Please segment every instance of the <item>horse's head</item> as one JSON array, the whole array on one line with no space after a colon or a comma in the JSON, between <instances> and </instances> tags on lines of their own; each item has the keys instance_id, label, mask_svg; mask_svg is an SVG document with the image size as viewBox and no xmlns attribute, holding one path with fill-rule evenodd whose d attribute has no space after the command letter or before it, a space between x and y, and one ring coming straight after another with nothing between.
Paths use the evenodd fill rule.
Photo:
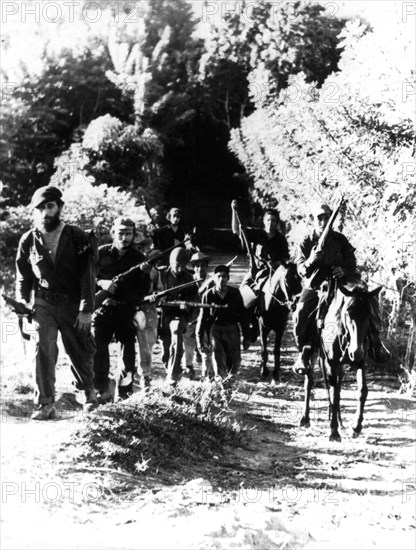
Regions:
<instances>
[{"instance_id":1,"label":"horse's head","mask_svg":"<svg viewBox=\"0 0 416 550\"><path fill-rule=\"evenodd\" d=\"M365 355L365 345L366 337L368 332L372 307L371 302L379 293L382 287L378 287L371 292L361 283L350 289L341 285L338 286L339 290L343 295L343 301L340 313L341 317L341 324L347 337L347 347L348 359L353 363L360 364L364 361Z\"/></svg>"}]
</instances>

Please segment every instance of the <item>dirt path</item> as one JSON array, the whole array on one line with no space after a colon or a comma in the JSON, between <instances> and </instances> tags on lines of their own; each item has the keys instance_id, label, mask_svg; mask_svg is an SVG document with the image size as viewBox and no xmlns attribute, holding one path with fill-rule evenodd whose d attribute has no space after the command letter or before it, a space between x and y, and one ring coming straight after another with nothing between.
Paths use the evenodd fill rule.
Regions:
<instances>
[{"instance_id":1,"label":"dirt path","mask_svg":"<svg viewBox=\"0 0 416 550\"><path fill-rule=\"evenodd\" d=\"M398 382L370 372L369 379L370 391L366 408L363 435L353 440L344 429L342 443L329 443L326 395L318 373L310 429L298 429L302 396L302 380L295 378L290 369L295 351L288 333L283 354L283 382L276 386L258 381L259 346L254 346L244 356L244 365L230 407L247 428L247 443L244 448L230 449L217 465L225 481L221 487L211 486L213 464L207 465L206 475L195 479L192 474L175 485L163 485L156 479L150 482L108 471L78 470L75 458L59 449L83 420L70 397L65 365L57 372L61 419L51 422L29 422L26 415L30 409L29 396L13 393L4 383L1 429L2 469L1 528L1 548L268 548L349 549L355 548L400 549L413 548L415 543L415 402L397 394ZM342 396L343 422L347 427L355 407L354 383L351 373L347 373ZM121 497L114 489L117 484L130 483L133 489ZM163 383L159 352L156 358L156 374Z\"/></svg>"}]
</instances>

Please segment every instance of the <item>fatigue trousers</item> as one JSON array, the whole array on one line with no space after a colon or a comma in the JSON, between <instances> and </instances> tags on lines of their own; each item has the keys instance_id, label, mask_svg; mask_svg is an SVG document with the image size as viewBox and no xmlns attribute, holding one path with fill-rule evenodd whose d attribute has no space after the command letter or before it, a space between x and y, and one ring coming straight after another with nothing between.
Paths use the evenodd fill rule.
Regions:
<instances>
[{"instance_id":1,"label":"fatigue trousers","mask_svg":"<svg viewBox=\"0 0 416 550\"><path fill-rule=\"evenodd\" d=\"M44 405L53 403L55 399L55 374L58 357L58 330L61 335L65 351L68 355L72 363L71 369L77 381L77 388L83 390L89 390L94 387L93 376L93 363L96 346L92 335L79 332L74 326L79 310L79 303L53 304L42 299L36 297L34 311L34 319L36 331L35 376L35 394L34 398L35 404Z\"/></svg>"},{"instance_id":2,"label":"fatigue trousers","mask_svg":"<svg viewBox=\"0 0 416 550\"><path fill-rule=\"evenodd\" d=\"M235 375L238 371L241 365L241 355L240 332L238 325L236 324L219 325L214 323L211 328L211 339L213 350L213 367L215 375L224 378L229 375Z\"/></svg>"},{"instance_id":3,"label":"fatigue trousers","mask_svg":"<svg viewBox=\"0 0 416 550\"><path fill-rule=\"evenodd\" d=\"M150 304L146 304L142 306L141 311L144 315L145 321L144 327L139 317L140 312L136 312L133 320L139 347L139 371L141 376L148 377L151 375L153 351L153 348L157 340L158 318L156 307Z\"/></svg>"},{"instance_id":4,"label":"fatigue trousers","mask_svg":"<svg viewBox=\"0 0 416 550\"><path fill-rule=\"evenodd\" d=\"M116 306L103 306L97 310L93 320L93 331L97 348L94 360L94 381L96 389L101 393L107 390L110 377L118 382L124 378L129 373L134 374L135 370L135 332L132 321L134 312L128 308ZM117 366L112 369L110 363L109 346L113 336L120 342L121 346L120 352L121 360L117 362Z\"/></svg>"},{"instance_id":5,"label":"fatigue trousers","mask_svg":"<svg viewBox=\"0 0 416 550\"><path fill-rule=\"evenodd\" d=\"M194 352L195 352L197 346L196 341L196 325L197 321L187 324L187 329L183 336L185 352L185 365L192 365L193 363ZM209 377L213 377L214 373L212 359L212 352L201 352L202 366L201 372L202 378ZM209 344L208 337L207 335L204 335L204 343Z\"/></svg>"},{"instance_id":6,"label":"fatigue trousers","mask_svg":"<svg viewBox=\"0 0 416 550\"><path fill-rule=\"evenodd\" d=\"M173 381L178 381L181 377L182 371L181 362L184 351L183 336L187 329L187 323L184 317L181 316L172 318L165 315L163 318L161 335L164 349L163 360L166 364L168 380Z\"/></svg>"}]
</instances>

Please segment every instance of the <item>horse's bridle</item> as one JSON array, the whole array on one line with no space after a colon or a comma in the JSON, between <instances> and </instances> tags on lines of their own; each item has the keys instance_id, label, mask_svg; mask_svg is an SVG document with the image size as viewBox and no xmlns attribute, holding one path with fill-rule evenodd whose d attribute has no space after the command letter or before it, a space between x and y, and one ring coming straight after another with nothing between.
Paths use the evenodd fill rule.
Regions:
<instances>
[{"instance_id":1,"label":"horse's bridle","mask_svg":"<svg viewBox=\"0 0 416 550\"><path fill-rule=\"evenodd\" d=\"M282 291L286 299L286 301L284 302L280 300L270 291L270 294L273 299L281 306L290 310L292 310L295 300L290 300L285 283L283 286L282 281L279 282L279 287ZM269 281L271 278L270 276Z\"/></svg>"}]
</instances>

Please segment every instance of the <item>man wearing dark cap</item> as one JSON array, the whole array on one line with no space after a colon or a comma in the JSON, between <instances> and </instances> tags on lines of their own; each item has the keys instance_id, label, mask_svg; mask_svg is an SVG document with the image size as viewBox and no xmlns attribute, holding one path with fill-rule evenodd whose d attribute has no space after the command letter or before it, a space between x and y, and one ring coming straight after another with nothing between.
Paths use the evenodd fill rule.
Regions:
<instances>
[{"instance_id":1,"label":"man wearing dark cap","mask_svg":"<svg viewBox=\"0 0 416 550\"><path fill-rule=\"evenodd\" d=\"M323 283L327 282L327 304L333 298L333 281L338 280L343 283L354 278L356 267L355 250L344 235L331 229L326 240L322 251L318 251L316 247L318 241L329 221L332 211L328 205L319 203L312 206L310 217L314 224L314 231L304 239L300 245L297 259L298 271L303 280L303 289L294 316L296 341L299 351L299 356L293 368L294 372L301 375L306 374L313 363L312 355L317 347L317 335L316 312L319 300L318 291ZM379 336L379 332L381 324L377 299L375 297L372 301L372 312L370 334L370 353L375 361L380 362L388 361L390 355L381 342ZM320 313L320 318L323 317L324 309ZM311 280L311 274L315 275Z\"/></svg>"},{"instance_id":2,"label":"man wearing dark cap","mask_svg":"<svg viewBox=\"0 0 416 550\"><path fill-rule=\"evenodd\" d=\"M177 307L164 307L162 302L161 332L160 333L163 345L164 351L162 359L166 366L167 370L167 380L171 385L175 385L182 375L181 360L184 352L183 345L183 334L187 329L187 325L192 309L188 307L183 308ZM185 268L189 260L189 252L183 248L178 247L171 252L169 258L169 267L165 268L160 271L162 287L164 290L194 281L192 273ZM193 302L198 299L196 285L182 290L170 293L166 301L188 301Z\"/></svg>"},{"instance_id":3,"label":"man wearing dark cap","mask_svg":"<svg viewBox=\"0 0 416 550\"><path fill-rule=\"evenodd\" d=\"M100 288L111 291L112 296L105 300L95 313L93 323L93 327L97 350L94 361L95 386L103 402L115 400L117 388L120 398L127 398L133 391L133 379L135 372L135 329L133 323L136 306L148 292L150 283L147 266L145 256L134 247L135 229L135 223L129 218L121 216L114 220L111 232L114 242L99 247L99 253L97 283ZM113 336L120 342L122 370L110 367L109 346ZM139 264L142 268L134 270L131 275L121 275Z\"/></svg>"},{"instance_id":4,"label":"man wearing dark cap","mask_svg":"<svg viewBox=\"0 0 416 550\"><path fill-rule=\"evenodd\" d=\"M202 297L202 304L214 304L225 307L211 309L207 308L201 309L197 325L196 334L198 346L202 353L208 351L212 346L213 358L213 366L215 375L227 380L227 384L232 384L241 364L240 324L243 335L243 349L248 349L250 345L247 311L244 306L243 300L239 290L228 285L230 271L227 265L218 265L214 271L215 286L208 289ZM207 346L204 340L207 334L211 345Z\"/></svg>"},{"instance_id":5,"label":"man wearing dark cap","mask_svg":"<svg viewBox=\"0 0 416 550\"><path fill-rule=\"evenodd\" d=\"M61 212L64 204L61 191L54 186L45 186L38 189L34 194L31 201L34 219L34 228L24 234L19 243L16 261L16 290L17 300L28 303L34 298L34 318L37 335L37 341L35 363L35 402L36 408L32 415L32 419L47 420L56 417L55 400L55 372L58 355L57 337L60 331L64 347L72 362L72 371L76 379L77 388L85 392L85 409L89 410L98 405L93 380L93 359L96 347L91 332L91 318L94 307L95 265L94 251L89 235L79 228L65 223L61 219Z\"/></svg>"}]
</instances>

